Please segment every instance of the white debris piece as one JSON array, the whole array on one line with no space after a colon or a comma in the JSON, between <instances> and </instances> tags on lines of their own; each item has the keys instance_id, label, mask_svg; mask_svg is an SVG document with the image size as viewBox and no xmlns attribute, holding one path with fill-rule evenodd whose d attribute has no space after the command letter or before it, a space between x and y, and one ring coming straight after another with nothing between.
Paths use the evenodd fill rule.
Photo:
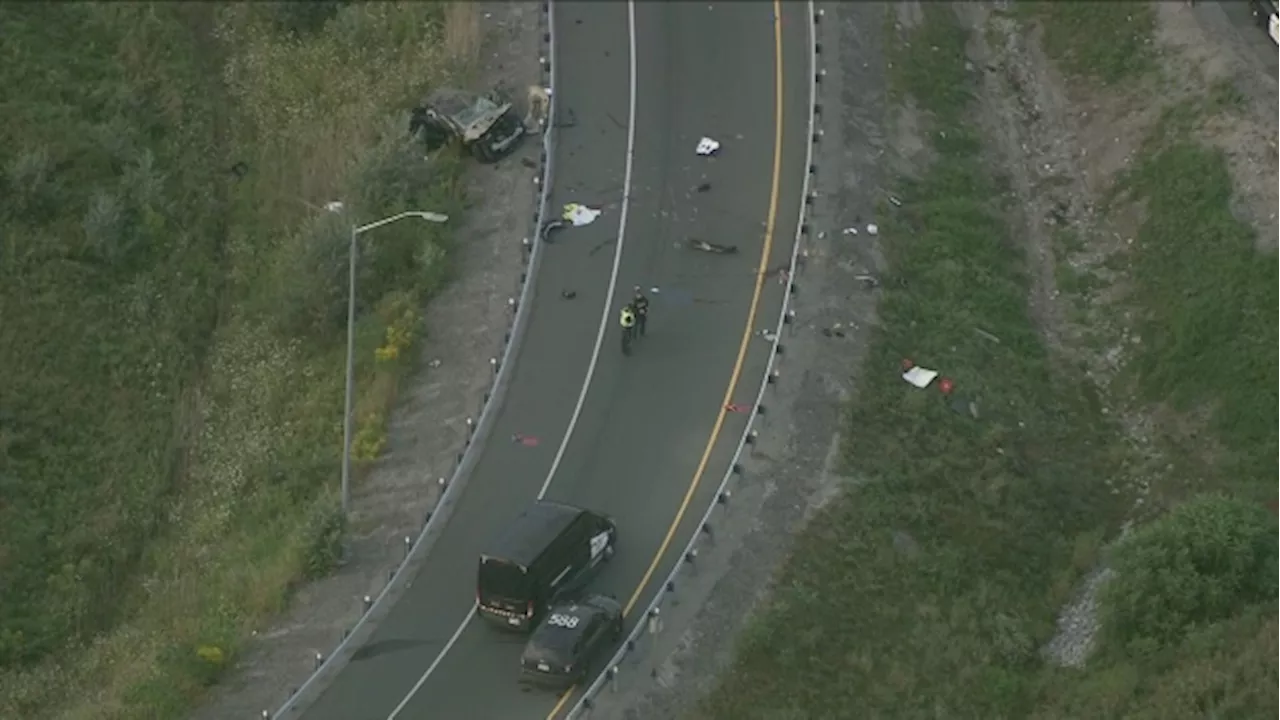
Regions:
<instances>
[{"instance_id":1,"label":"white debris piece","mask_svg":"<svg viewBox=\"0 0 1280 720\"><path fill-rule=\"evenodd\" d=\"M869 223L866 228L867 232L871 235L878 235L878 226L873 223Z\"/></svg>"},{"instance_id":2,"label":"white debris piece","mask_svg":"<svg viewBox=\"0 0 1280 720\"><path fill-rule=\"evenodd\" d=\"M915 366L903 373L903 379L914 386L920 389L927 388L938 375L937 371Z\"/></svg>"},{"instance_id":3,"label":"white debris piece","mask_svg":"<svg viewBox=\"0 0 1280 720\"><path fill-rule=\"evenodd\" d=\"M708 137L703 137L699 142L696 148L696 154L703 156L709 156L716 152L720 147L720 142Z\"/></svg>"},{"instance_id":4,"label":"white debris piece","mask_svg":"<svg viewBox=\"0 0 1280 720\"><path fill-rule=\"evenodd\" d=\"M567 203L564 207L562 215L562 219L569 222L575 227L580 227L591 224L602 214L601 210L595 209L576 203Z\"/></svg>"},{"instance_id":5,"label":"white debris piece","mask_svg":"<svg viewBox=\"0 0 1280 720\"><path fill-rule=\"evenodd\" d=\"M340 201L331 201L324 204L324 209L329 212L334 213L341 212L345 205Z\"/></svg>"},{"instance_id":6,"label":"white debris piece","mask_svg":"<svg viewBox=\"0 0 1280 720\"><path fill-rule=\"evenodd\" d=\"M858 231L856 227L848 227L843 230L841 234L848 235L857 235Z\"/></svg>"}]
</instances>

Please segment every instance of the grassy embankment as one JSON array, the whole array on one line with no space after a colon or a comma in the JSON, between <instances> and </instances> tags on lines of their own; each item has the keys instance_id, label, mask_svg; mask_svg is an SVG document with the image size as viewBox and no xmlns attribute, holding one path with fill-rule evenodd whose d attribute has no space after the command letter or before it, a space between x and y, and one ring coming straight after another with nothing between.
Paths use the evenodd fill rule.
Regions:
<instances>
[{"instance_id":1,"label":"grassy embankment","mask_svg":"<svg viewBox=\"0 0 1280 720\"><path fill-rule=\"evenodd\" d=\"M46 4L0 5L4 189L0 259L0 577L0 717L179 718L228 664L248 632L287 603L291 587L330 568L342 529L336 509L344 351L348 219L310 207L338 198L363 221L412 207L461 212L458 158L442 156L426 163L405 136L407 107L425 88L462 67L445 57L444 10L438 4ZM383 421L414 354L422 304L447 278L448 238L440 226L406 222L375 231L363 244L358 320L359 459L372 460L383 444Z\"/></svg>"},{"instance_id":2,"label":"grassy embankment","mask_svg":"<svg viewBox=\"0 0 1280 720\"><path fill-rule=\"evenodd\" d=\"M1148 207L1146 222L1128 258L1138 289L1123 301L1142 312L1145 343L1128 365L1136 396L1213 407L1212 439L1224 449L1200 487L1226 492L1227 498L1202 496L1142 528L1112 556L1119 577L1104 591L1101 644L1084 671L1050 668L1039 651L1055 633L1054 619L1117 530L1133 499L1112 493L1105 480L1124 475L1128 452L1090 384L1072 366L1049 355L1028 315L1026 263L1003 218L1001 181L989 169L972 117L974 78L965 68L966 33L945 4L923 4L924 21L893 50L893 85L925 111L934 162L904 181L903 204L882 226L890 269L858 398L849 410L845 460L857 482L820 512L797 540L767 606L743 633L734 663L702 705L697 717L724 718L1140 718L1261 717L1275 708L1275 518L1255 500L1274 496L1275 325L1264 318L1276 304L1273 258L1257 259L1249 232L1229 212L1230 185L1221 156L1162 126L1123 187ZM1082 23L1070 14L1117 12L1097 4L1056 10L1048 48L1096 49L1119 83L1146 43L1103 38L1116 21ZM978 416L956 412L937 390L917 391L895 377L904 356L956 378L956 396L975 401ZM1169 473L1189 472L1180 462Z\"/></svg>"},{"instance_id":3,"label":"grassy embankment","mask_svg":"<svg viewBox=\"0 0 1280 720\"><path fill-rule=\"evenodd\" d=\"M1087 285L1102 293L1121 286L1119 298L1098 308L1119 318L1132 311L1131 335L1138 338L1117 387L1117 401L1155 412L1154 439L1168 465L1154 486L1152 510L1172 512L1140 528L1116 555L1117 580L1103 593L1103 640L1085 672L1046 672L1038 705L1041 717L1130 717L1141 718L1260 717L1272 713L1277 701L1276 521L1265 506L1276 501L1277 326L1273 310L1278 304L1275 254L1258 250L1255 231L1233 211L1233 185L1226 155L1205 140L1219 118L1246 111L1243 96L1228 83L1219 82L1184 100L1168 104L1129 169L1110 187L1103 218L1118 218L1137 206L1143 219L1130 251L1113 256ZM1186 83L1161 69L1160 49L1151 42L1154 13L1149 3L1031 5L1027 8L1045 27L1045 52L1074 84L1100 86L1137 101L1155 101L1165 83Z\"/></svg>"}]
</instances>

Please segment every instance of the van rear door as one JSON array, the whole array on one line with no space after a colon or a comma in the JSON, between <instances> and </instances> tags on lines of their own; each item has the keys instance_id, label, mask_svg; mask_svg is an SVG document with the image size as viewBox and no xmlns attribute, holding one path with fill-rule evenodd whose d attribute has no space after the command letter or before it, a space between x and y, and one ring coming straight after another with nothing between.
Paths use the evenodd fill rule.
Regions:
<instances>
[{"instance_id":1,"label":"van rear door","mask_svg":"<svg viewBox=\"0 0 1280 720\"><path fill-rule=\"evenodd\" d=\"M527 570L518 564L492 557L483 557L479 568L477 597L478 603L482 606L519 615L528 615L533 598L533 589Z\"/></svg>"}]
</instances>

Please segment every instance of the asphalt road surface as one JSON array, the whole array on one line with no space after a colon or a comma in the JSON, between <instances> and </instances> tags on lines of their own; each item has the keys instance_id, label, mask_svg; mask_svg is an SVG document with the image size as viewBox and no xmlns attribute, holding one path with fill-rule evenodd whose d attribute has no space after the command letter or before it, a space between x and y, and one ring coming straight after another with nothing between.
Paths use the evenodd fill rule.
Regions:
<instances>
[{"instance_id":1,"label":"asphalt road surface","mask_svg":"<svg viewBox=\"0 0 1280 720\"><path fill-rule=\"evenodd\" d=\"M769 350L765 340L743 336L775 325L783 287L770 276L757 290L758 269L784 266L794 241L807 131L808 65L806 5L786 3L776 40L773 4L646 3L636 6L633 28L627 3L556 3L560 123L554 207L573 201L605 209L592 225L560 230L543 258L531 319L512 382L485 450L450 519L409 588L344 670L303 715L310 720L386 720L396 711L405 720L499 720L544 717L565 704L556 693L520 690L516 678L523 638L502 633L471 615L480 549L538 495L570 423L588 370L615 262L626 172L631 81L630 38L635 37L635 126L631 193L607 329L588 392L546 496L612 514L619 523L619 552L593 587L642 609L686 542L728 464L745 416L721 413L728 387L737 384L731 402L750 403L758 388ZM620 355L616 311L636 283L652 288L649 330L627 359ZM738 254L720 257L684 247L689 236L738 246ZM722 143L715 158L698 157L693 150L704 134ZM536 447L506 440L516 434L538 438ZM668 531L683 506L689 510L668 540Z\"/></svg>"}]
</instances>

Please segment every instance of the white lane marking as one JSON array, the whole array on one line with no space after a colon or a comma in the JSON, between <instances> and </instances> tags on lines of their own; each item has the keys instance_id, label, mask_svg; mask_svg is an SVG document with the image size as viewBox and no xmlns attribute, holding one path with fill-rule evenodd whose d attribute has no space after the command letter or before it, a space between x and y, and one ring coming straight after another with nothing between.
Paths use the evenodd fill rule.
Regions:
<instances>
[{"instance_id":1,"label":"white lane marking","mask_svg":"<svg viewBox=\"0 0 1280 720\"><path fill-rule=\"evenodd\" d=\"M612 299L615 294L623 248L631 194L632 172L635 146L637 75L636 50L635 9L634 0L628 0L629 61L629 114L623 194L620 213L617 245L604 307L595 344L585 378L573 412L565 433L537 497L541 499L545 496L563 458L580 416L597 364L612 311Z\"/></svg>"},{"instance_id":2,"label":"white lane marking","mask_svg":"<svg viewBox=\"0 0 1280 720\"><path fill-rule=\"evenodd\" d=\"M387 720L394 720L404 709L436 668L440 665L444 658L476 615L476 609L474 605L462 623L458 627L437 656L411 689L402 700L390 714Z\"/></svg>"},{"instance_id":3,"label":"white lane marking","mask_svg":"<svg viewBox=\"0 0 1280 720\"><path fill-rule=\"evenodd\" d=\"M612 311L612 301L616 289L625 237L625 233L631 189L635 139L636 97L636 41L634 0L628 0L628 30L630 47L629 58L629 116L623 194L620 211L618 237L607 293L594 347L585 378L564 436L537 498L543 498L561 462L582 410L597 364ZM474 605L452 636L406 695L386 719L395 720L441 663L477 614Z\"/></svg>"}]
</instances>

